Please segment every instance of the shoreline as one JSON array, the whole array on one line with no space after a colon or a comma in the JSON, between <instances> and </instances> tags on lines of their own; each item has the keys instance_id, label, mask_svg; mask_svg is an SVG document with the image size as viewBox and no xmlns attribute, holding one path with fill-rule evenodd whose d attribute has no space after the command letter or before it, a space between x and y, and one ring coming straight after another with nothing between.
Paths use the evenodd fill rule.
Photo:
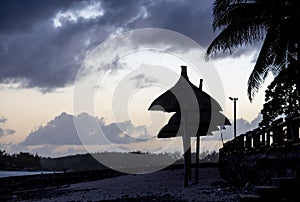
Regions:
<instances>
[{"instance_id":1,"label":"shoreline","mask_svg":"<svg viewBox=\"0 0 300 202\"><path fill-rule=\"evenodd\" d=\"M21 189L21 187L15 187L15 189L11 189L10 195L6 195L6 200L13 201L102 201L167 201L200 201L226 201L238 201L238 196L236 192L236 188L230 185L220 177L217 164L203 164L199 170L200 181L196 186L192 180L188 188L183 188L183 170L180 165L174 165L166 169L152 173L144 174L125 174L110 170L106 171L86 171L73 173L73 180L71 176L64 178L64 181L56 181L50 178L37 180L36 185L39 181L49 186L25 189ZM64 174L56 174L56 178L63 175ZM22 180L26 181L26 177Z\"/></svg>"}]
</instances>

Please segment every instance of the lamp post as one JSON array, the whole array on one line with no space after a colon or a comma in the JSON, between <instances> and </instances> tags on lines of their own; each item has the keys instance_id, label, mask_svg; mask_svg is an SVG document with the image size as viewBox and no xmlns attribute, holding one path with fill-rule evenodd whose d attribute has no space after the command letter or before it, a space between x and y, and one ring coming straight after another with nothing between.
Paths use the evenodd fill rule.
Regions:
<instances>
[{"instance_id":1,"label":"lamp post","mask_svg":"<svg viewBox=\"0 0 300 202\"><path fill-rule=\"evenodd\" d=\"M235 98L229 97L230 100L234 101L234 138L236 138L236 102L238 99L239 98Z\"/></svg>"}]
</instances>

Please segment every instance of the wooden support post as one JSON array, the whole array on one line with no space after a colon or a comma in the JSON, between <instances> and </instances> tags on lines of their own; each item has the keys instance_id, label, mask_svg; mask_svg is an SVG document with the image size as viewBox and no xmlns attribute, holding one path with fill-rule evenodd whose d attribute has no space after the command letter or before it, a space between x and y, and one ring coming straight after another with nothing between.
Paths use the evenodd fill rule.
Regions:
<instances>
[{"instance_id":1,"label":"wooden support post","mask_svg":"<svg viewBox=\"0 0 300 202\"><path fill-rule=\"evenodd\" d=\"M254 130L253 135L253 140L254 148L257 149L259 147L260 143L260 136L259 131L260 133L259 129L255 129L257 130Z\"/></svg>"},{"instance_id":2,"label":"wooden support post","mask_svg":"<svg viewBox=\"0 0 300 202\"><path fill-rule=\"evenodd\" d=\"M298 116L294 118L293 119L292 126L294 141L299 141L299 132L300 122L300 118L299 114L297 114Z\"/></svg>"},{"instance_id":3,"label":"wooden support post","mask_svg":"<svg viewBox=\"0 0 300 202\"><path fill-rule=\"evenodd\" d=\"M239 153L244 151L244 135L241 135L237 137L237 140L238 144L237 142L238 148L237 146L238 152Z\"/></svg>"},{"instance_id":4,"label":"wooden support post","mask_svg":"<svg viewBox=\"0 0 300 202\"><path fill-rule=\"evenodd\" d=\"M199 162L200 146L200 136L201 135L197 134L196 145L196 164L195 179L195 184L198 184L199 178Z\"/></svg>"},{"instance_id":5,"label":"wooden support post","mask_svg":"<svg viewBox=\"0 0 300 202\"><path fill-rule=\"evenodd\" d=\"M184 187L188 187L188 171L189 171L188 166L189 162L188 164L188 155L189 157L188 150L188 143L187 139L188 139L185 135L184 133L182 137L183 138L183 142L184 156Z\"/></svg>"},{"instance_id":6,"label":"wooden support post","mask_svg":"<svg viewBox=\"0 0 300 202\"><path fill-rule=\"evenodd\" d=\"M283 128L282 124L283 120L281 117L280 119L276 120L271 123L273 135L273 143L277 146L282 144L284 140L283 133Z\"/></svg>"},{"instance_id":7,"label":"wooden support post","mask_svg":"<svg viewBox=\"0 0 300 202\"><path fill-rule=\"evenodd\" d=\"M184 187L188 187L189 173L189 160L190 156L189 152L190 146L190 137L188 137L187 132L187 125L186 116L185 107L183 107L182 115L183 121L183 140L184 158Z\"/></svg>"},{"instance_id":8,"label":"wooden support post","mask_svg":"<svg viewBox=\"0 0 300 202\"><path fill-rule=\"evenodd\" d=\"M188 155L189 153L188 158L188 173L189 181L193 180L192 179L192 162L191 153L192 155L191 150L191 139L192 138L188 137Z\"/></svg>"},{"instance_id":9,"label":"wooden support post","mask_svg":"<svg viewBox=\"0 0 300 202\"><path fill-rule=\"evenodd\" d=\"M248 132L247 134L246 132L246 146L247 150L250 150L251 148L251 139L250 135L252 135Z\"/></svg>"},{"instance_id":10,"label":"wooden support post","mask_svg":"<svg viewBox=\"0 0 300 202\"><path fill-rule=\"evenodd\" d=\"M266 145L266 138L265 127L262 128L261 136L262 140L261 138L261 144L264 148Z\"/></svg>"},{"instance_id":11,"label":"wooden support post","mask_svg":"<svg viewBox=\"0 0 300 202\"><path fill-rule=\"evenodd\" d=\"M271 144L270 131L267 131L266 134L267 138L266 136L266 146L270 146Z\"/></svg>"},{"instance_id":12,"label":"wooden support post","mask_svg":"<svg viewBox=\"0 0 300 202\"><path fill-rule=\"evenodd\" d=\"M197 134L196 137L196 166L195 171L196 169L195 174L195 184L198 184L199 178L199 163L200 147L200 134ZM202 91L203 81L203 79L200 79L199 87L200 91Z\"/></svg>"},{"instance_id":13,"label":"wooden support post","mask_svg":"<svg viewBox=\"0 0 300 202\"><path fill-rule=\"evenodd\" d=\"M289 140L297 141L299 138L299 118L296 116L299 114L293 114L291 115L286 118L287 126L288 133L286 134L288 135L287 138ZM298 120L298 124L297 122Z\"/></svg>"}]
</instances>

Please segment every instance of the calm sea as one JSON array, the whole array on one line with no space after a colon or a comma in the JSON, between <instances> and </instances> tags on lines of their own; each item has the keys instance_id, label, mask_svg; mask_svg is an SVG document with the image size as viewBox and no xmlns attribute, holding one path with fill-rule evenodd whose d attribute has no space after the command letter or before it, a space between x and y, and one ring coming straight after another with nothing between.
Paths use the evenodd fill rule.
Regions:
<instances>
[{"instance_id":1,"label":"calm sea","mask_svg":"<svg viewBox=\"0 0 300 202\"><path fill-rule=\"evenodd\" d=\"M45 174L49 174L54 172L35 171L0 171L0 178L6 177L17 176L33 175L41 174L41 173Z\"/></svg>"}]
</instances>

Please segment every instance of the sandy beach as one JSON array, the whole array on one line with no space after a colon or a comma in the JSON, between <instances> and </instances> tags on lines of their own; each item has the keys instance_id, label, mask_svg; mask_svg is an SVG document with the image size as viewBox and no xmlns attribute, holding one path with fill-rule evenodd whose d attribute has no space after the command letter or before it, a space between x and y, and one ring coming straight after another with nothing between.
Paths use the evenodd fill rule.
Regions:
<instances>
[{"instance_id":1,"label":"sandy beach","mask_svg":"<svg viewBox=\"0 0 300 202\"><path fill-rule=\"evenodd\" d=\"M42 201L46 202L51 201L239 201L236 188L232 187L221 178L217 168L200 168L200 179L198 185L195 185L192 180L188 188L183 188L183 169L166 170L153 173L138 175L134 175L130 174L101 180L71 184L68 186L48 189L43 191L31 198L23 201Z\"/></svg>"}]
</instances>

